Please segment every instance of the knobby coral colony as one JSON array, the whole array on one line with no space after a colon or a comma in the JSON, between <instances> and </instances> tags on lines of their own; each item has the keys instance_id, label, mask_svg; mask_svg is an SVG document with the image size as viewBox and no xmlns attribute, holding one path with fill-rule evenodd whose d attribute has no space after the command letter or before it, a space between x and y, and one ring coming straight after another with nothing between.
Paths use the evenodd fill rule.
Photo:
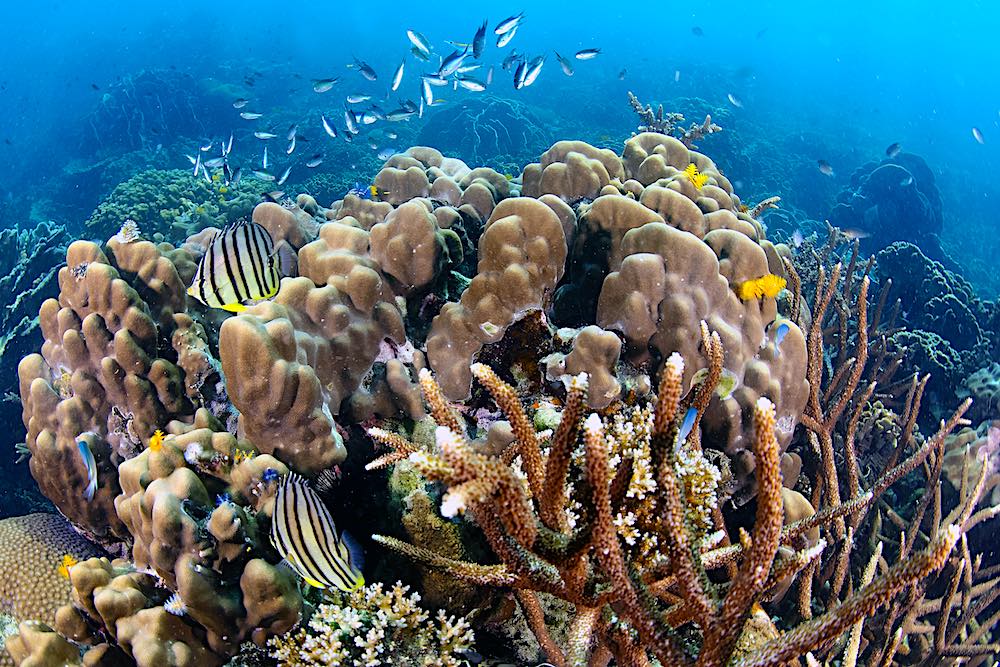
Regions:
<instances>
[{"instance_id":1,"label":"knobby coral colony","mask_svg":"<svg viewBox=\"0 0 1000 667\"><path fill-rule=\"evenodd\" d=\"M845 270L831 247L805 259L770 241L713 161L666 134L644 132L627 140L622 156L574 140L555 143L515 181L419 146L392 157L374 179L375 197L348 196L325 209L310 196L256 205L250 224L199 232L179 247L145 241L133 225L102 247L82 240L69 245L57 296L41 306L42 350L23 359L18 369L31 472L46 495L77 529L121 559L57 547L42 549L64 606L38 605L6 645L17 664L79 664L81 646L86 664L220 665L251 642L285 664L458 664L472 657L475 633L519 633L520 660L557 664L718 665L986 663L999 649L991 640L999 573L966 535L1000 511L981 502L1000 482L993 465L963 465L955 493L940 480L947 437L963 420L968 400L932 434L921 433L916 422L927 377L907 379L901 399L884 333L885 287L870 319L868 270L853 255ZM359 424L388 449L368 467L395 467L389 483L406 498L380 511L384 563L418 561L422 596L364 581L333 518L349 509L324 506L318 487L346 457L366 451L363 432ZM187 295L205 255L244 262L254 224L266 231L286 275L273 298L254 304L246 281L234 316L224 288L203 303ZM514 600L520 614L498 629L492 595L468 595L469 588ZM0 583L0 602L32 598L17 577ZM326 588L327 603L299 577ZM229 233L233 247L213 249ZM249 280L245 265L230 275Z\"/></svg>"}]
</instances>

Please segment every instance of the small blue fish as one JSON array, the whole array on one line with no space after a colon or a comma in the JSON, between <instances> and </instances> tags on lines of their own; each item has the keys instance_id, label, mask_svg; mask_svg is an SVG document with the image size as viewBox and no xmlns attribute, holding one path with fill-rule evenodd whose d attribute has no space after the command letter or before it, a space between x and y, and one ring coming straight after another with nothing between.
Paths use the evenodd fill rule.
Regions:
<instances>
[{"instance_id":1,"label":"small blue fish","mask_svg":"<svg viewBox=\"0 0 1000 667\"><path fill-rule=\"evenodd\" d=\"M88 443L82 436L94 434L88 432L81 435L77 442L78 449L86 469L88 483L84 491L84 496L88 501L92 500L96 492L98 481L96 466L96 461Z\"/></svg>"},{"instance_id":2,"label":"small blue fish","mask_svg":"<svg viewBox=\"0 0 1000 667\"><path fill-rule=\"evenodd\" d=\"M268 484L273 483L279 480L280 476L277 470L272 468L268 468L264 470L261 478L263 483Z\"/></svg>"},{"instance_id":3,"label":"small blue fish","mask_svg":"<svg viewBox=\"0 0 1000 667\"><path fill-rule=\"evenodd\" d=\"M686 413L684 419L678 432L676 449L679 449L691 432L698 412L695 407L690 407Z\"/></svg>"},{"instance_id":4,"label":"small blue fish","mask_svg":"<svg viewBox=\"0 0 1000 667\"><path fill-rule=\"evenodd\" d=\"M775 336L775 346L776 356L780 356L780 346L790 329L788 322L781 322L777 328Z\"/></svg>"}]
</instances>

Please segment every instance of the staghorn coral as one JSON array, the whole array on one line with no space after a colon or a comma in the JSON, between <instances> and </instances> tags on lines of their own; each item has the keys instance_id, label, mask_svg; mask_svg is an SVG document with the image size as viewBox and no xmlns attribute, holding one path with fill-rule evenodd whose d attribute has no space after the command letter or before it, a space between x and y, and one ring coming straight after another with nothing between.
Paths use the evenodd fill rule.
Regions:
<instances>
[{"instance_id":1,"label":"staghorn coral","mask_svg":"<svg viewBox=\"0 0 1000 667\"><path fill-rule=\"evenodd\" d=\"M651 105L644 106L632 92L628 91L628 101L631 108L640 117L640 123L637 129L639 133L650 132L675 136L688 148L696 148L695 141L699 141L704 136L721 131L722 127L712 122L711 115L707 115L702 123L693 123L687 128L682 127L685 120L683 113L671 112L664 113L663 104L659 105L655 113Z\"/></svg>"},{"instance_id":2,"label":"staghorn coral","mask_svg":"<svg viewBox=\"0 0 1000 667\"><path fill-rule=\"evenodd\" d=\"M308 627L286 636L270 639L271 656L281 661L281 665L298 666L347 665L376 667L380 665L414 665L448 667L458 667L464 663L464 654L473 646L474 634L468 622L440 611L434 617L420 606L420 596L398 582L386 591L381 583L366 586L349 594L333 593L332 600L319 606L309 621Z\"/></svg>"}]
</instances>

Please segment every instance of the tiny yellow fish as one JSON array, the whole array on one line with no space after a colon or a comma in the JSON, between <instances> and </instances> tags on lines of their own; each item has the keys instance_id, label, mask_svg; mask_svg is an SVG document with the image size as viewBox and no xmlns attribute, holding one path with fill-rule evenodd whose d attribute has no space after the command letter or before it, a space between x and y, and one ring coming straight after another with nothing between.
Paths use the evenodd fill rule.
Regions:
<instances>
[{"instance_id":1,"label":"tiny yellow fish","mask_svg":"<svg viewBox=\"0 0 1000 667\"><path fill-rule=\"evenodd\" d=\"M148 449L154 452L158 452L161 450L165 435L161 430L157 429L149 439Z\"/></svg>"},{"instance_id":2,"label":"tiny yellow fish","mask_svg":"<svg viewBox=\"0 0 1000 667\"><path fill-rule=\"evenodd\" d=\"M685 170L685 173L692 184L699 190L708 183L708 175L700 173L697 167L694 163L690 163Z\"/></svg>"},{"instance_id":3,"label":"tiny yellow fish","mask_svg":"<svg viewBox=\"0 0 1000 667\"><path fill-rule=\"evenodd\" d=\"M224 193L223 194L228 192L228 188L225 186L220 186L219 191L220 193Z\"/></svg>"},{"instance_id":4,"label":"tiny yellow fish","mask_svg":"<svg viewBox=\"0 0 1000 667\"><path fill-rule=\"evenodd\" d=\"M65 554L62 559L61 563L57 569L60 576L68 580L70 575L70 569L78 563L78 561L72 554Z\"/></svg>"},{"instance_id":5,"label":"tiny yellow fish","mask_svg":"<svg viewBox=\"0 0 1000 667\"><path fill-rule=\"evenodd\" d=\"M782 277L772 274L767 274L762 277L746 281L740 284L737 291L740 299L745 301L750 300L766 298L775 298L786 286L786 279Z\"/></svg>"}]
</instances>

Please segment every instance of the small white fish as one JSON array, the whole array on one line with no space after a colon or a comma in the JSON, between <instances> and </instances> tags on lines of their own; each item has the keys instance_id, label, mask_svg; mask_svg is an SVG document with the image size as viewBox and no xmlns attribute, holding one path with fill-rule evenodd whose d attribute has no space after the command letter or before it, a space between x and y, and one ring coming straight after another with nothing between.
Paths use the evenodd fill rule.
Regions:
<instances>
[{"instance_id":1,"label":"small white fish","mask_svg":"<svg viewBox=\"0 0 1000 667\"><path fill-rule=\"evenodd\" d=\"M791 239L794 247L799 248L804 241L803 233L797 229L792 233Z\"/></svg>"},{"instance_id":2,"label":"small white fish","mask_svg":"<svg viewBox=\"0 0 1000 667\"><path fill-rule=\"evenodd\" d=\"M378 119L374 113L370 111L362 112L361 120L364 125L370 125L375 123Z\"/></svg>"},{"instance_id":3,"label":"small white fish","mask_svg":"<svg viewBox=\"0 0 1000 667\"><path fill-rule=\"evenodd\" d=\"M913 183L913 179L912 175L906 177L900 182L900 186L902 187L906 187L912 184Z\"/></svg>"},{"instance_id":4,"label":"small white fish","mask_svg":"<svg viewBox=\"0 0 1000 667\"><path fill-rule=\"evenodd\" d=\"M321 117L323 126L326 133L332 138L337 138L337 132L335 127L323 114Z\"/></svg>"},{"instance_id":5,"label":"small white fish","mask_svg":"<svg viewBox=\"0 0 1000 667\"><path fill-rule=\"evenodd\" d=\"M333 78L331 79L320 79L312 81L313 90L317 93L324 93L330 90L338 82L339 78Z\"/></svg>"},{"instance_id":6,"label":"small white fish","mask_svg":"<svg viewBox=\"0 0 1000 667\"><path fill-rule=\"evenodd\" d=\"M393 147L383 147L377 154L377 158L380 160L387 160L391 157L397 153L397 149Z\"/></svg>"},{"instance_id":7,"label":"small white fish","mask_svg":"<svg viewBox=\"0 0 1000 667\"><path fill-rule=\"evenodd\" d=\"M575 58L579 60L588 60L594 58L602 52L599 48L591 48L589 49L585 49L580 51L575 54Z\"/></svg>"},{"instance_id":8,"label":"small white fish","mask_svg":"<svg viewBox=\"0 0 1000 667\"><path fill-rule=\"evenodd\" d=\"M477 70L481 68L481 64L475 64L471 65L464 65L456 70L456 74L465 74Z\"/></svg>"},{"instance_id":9,"label":"small white fish","mask_svg":"<svg viewBox=\"0 0 1000 667\"><path fill-rule=\"evenodd\" d=\"M371 96L368 95L356 94L346 96L347 102L353 104L359 104L370 100Z\"/></svg>"},{"instance_id":10,"label":"small white fish","mask_svg":"<svg viewBox=\"0 0 1000 667\"><path fill-rule=\"evenodd\" d=\"M571 63L557 52L554 52L562 70L566 76L573 76L574 70Z\"/></svg>"},{"instance_id":11,"label":"small white fish","mask_svg":"<svg viewBox=\"0 0 1000 667\"><path fill-rule=\"evenodd\" d=\"M406 33L409 40L417 50L426 56L430 54L431 50L430 45L426 38L419 32L412 30L407 30Z\"/></svg>"},{"instance_id":12,"label":"small white fish","mask_svg":"<svg viewBox=\"0 0 1000 667\"><path fill-rule=\"evenodd\" d=\"M286 155L291 155L294 151L296 147L296 137L293 135L286 150Z\"/></svg>"},{"instance_id":13,"label":"small white fish","mask_svg":"<svg viewBox=\"0 0 1000 667\"><path fill-rule=\"evenodd\" d=\"M277 185L282 186L288 178L292 169L292 165L289 165L280 176L277 181Z\"/></svg>"},{"instance_id":14,"label":"small white fish","mask_svg":"<svg viewBox=\"0 0 1000 667\"><path fill-rule=\"evenodd\" d=\"M422 118L424 113L424 108L425 106L424 99L423 97L419 100L418 113L418 118Z\"/></svg>"},{"instance_id":15,"label":"small white fish","mask_svg":"<svg viewBox=\"0 0 1000 667\"><path fill-rule=\"evenodd\" d=\"M680 70L675 70L674 79L674 83L679 82L681 75L681 74Z\"/></svg>"},{"instance_id":16,"label":"small white fish","mask_svg":"<svg viewBox=\"0 0 1000 667\"><path fill-rule=\"evenodd\" d=\"M834 168L825 160L821 159L817 161L817 167L821 173L827 176L834 176Z\"/></svg>"},{"instance_id":17,"label":"small white fish","mask_svg":"<svg viewBox=\"0 0 1000 667\"><path fill-rule=\"evenodd\" d=\"M498 23L494 31L495 35L502 35L516 29L525 14L522 12L516 15L511 16Z\"/></svg>"},{"instance_id":18,"label":"small white fish","mask_svg":"<svg viewBox=\"0 0 1000 667\"><path fill-rule=\"evenodd\" d=\"M489 68L487 73L486 84L488 86L492 84L494 72L494 67L491 65Z\"/></svg>"},{"instance_id":19,"label":"small white fish","mask_svg":"<svg viewBox=\"0 0 1000 667\"><path fill-rule=\"evenodd\" d=\"M257 131L253 133L255 137L261 140L268 140L276 137L277 135L273 133L264 131Z\"/></svg>"},{"instance_id":20,"label":"small white fish","mask_svg":"<svg viewBox=\"0 0 1000 667\"><path fill-rule=\"evenodd\" d=\"M431 88L431 84L427 78L422 78L421 94L421 104L425 104L430 105L433 100L433 91ZM422 114L422 108L421 110L421 116Z\"/></svg>"},{"instance_id":21,"label":"small white fish","mask_svg":"<svg viewBox=\"0 0 1000 667\"><path fill-rule=\"evenodd\" d=\"M212 147L214 144L210 141L208 144L200 146L200 151L205 152L209 151Z\"/></svg>"},{"instance_id":22,"label":"small white fish","mask_svg":"<svg viewBox=\"0 0 1000 667\"><path fill-rule=\"evenodd\" d=\"M194 166L193 174L196 178L201 168L201 153L199 152L197 156L197 159Z\"/></svg>"},{"instance_id":23,"label":"small white fish","mask_svg":"<svg viewBox=\"0 0 1000 667\"><path fill-rule=\"evenodd\" d=\"M545 62L545 56L540 56L531 62L525 75L523 86L527 87L533 84L539 75Z\"/></svg>"},{"instance_id":24,"label":"small white fish","mask_svg":"<svg viewBox=\"0 0 1000 667\"><path fill-rule=\"evenodd\" d=\"M399 87L401 83L403 77L405 64L405 58L400 64L398 68L394 74L392 81L391 90L396 91Z\"/></svg>"},{"instance_id":25,"label":"small white fish","mask_svg":"<svg viewBox=\"0 0 1000 667\"><path fill-rule=\"evenodd\" d=\"M233 108L239 109L245 107L249 102L249 100L244 98L239 98L233 102Z\"/></svg>"},{"instance_id":26,"label":"small white fish","mask_svg":"<svg viewBox=\"0 0 1000 667\"><path fill-rule=\"evenodd\" d=\"M388 138L393 140L398 139L398 134L394 132L389 132L386 134L387 138Z\"/></svg>"},{"instance_id":27,"label":"small white fish","mask_svg":"<svg viewBox=\"0 0 1000 667\"><path fill-rule=\"evenodd\" d=\"M223 152L227 157L231 153L234 139L233 133L231 133L230 137L226 146Z\"/></svg>"},{"instance_id":28,"label":"small white fish","mask_svg":"<svg viewBox=\"0 0 1000 667\"><path fill-rule=\"evenodd\" d=\"M434 75L426 75L422 77L429 85L437 87L441 87L450 85L448 79L440 76Z\"/></svg>"},{"instance_id":29,"label":"small white fish","mask_svg":"<svg viewBox=\"0 0 1000 667\"><path fill-rule=\"evenodd\" d=\"M297 123L290 126L286 135L286 139L291 140L296 137L298 129L298 125Z\"/></svg>"},{"instance_id":30,"label":"small white fish","mask_svg":"<svg viewBox=\"0 0 1000 667\"><path fill-rule=\"evenodd\" d=\"M743 106L742 102L731 93L727 93L727 97L730 103L734 106L738 108L742 108Z\"/></svg>"},{"instance_id":31,"label":"small white fish","mask_svg":"<svg viewBox=\"0 0 1000 667\"><path fill-rule=\"evenodd\" d=\"M265 171L268 167L268 152L266 144L263 151L262 166L262 167Z\"/></svg>"},{"instance_id":32,"label":"small white fish","mask_svg":"<svg viewBox=\"0 0 1000 667\"><path fill-rule=\"evenodd\" d=\"M246 112L241 112L240 114L241 118L248 120L255 120L260 118L264 115L262 113Z\"/></svg>"},{"instance_id":33,"label":"small white fish","mask_svg":"<svg viewBox=\"0 0 1000 667\"><path fill-rule=\"evenodd\" d=\"M197 163L195 156L185 155L186 158L190 161L193 166Z\"/></svg>"},{"instance_id":34,"label":"small white fish","mask_svg":"<svg viewBox=\"0 0 1000 667\"><path fill-rule=\"evenodd\" d=\"M486 90L486 84L475 79L471 78L464 78L460 79L457 79L457 84L468 91L479 92Z\"/></svg>"},{"instance_id":35,"label":"small white fish","mask_svg":"<svg viewBox=\"0 0 1000 667\"><path fill-rule=\"evenodd\" d=\"M514 37L517 31L517 24L512 29L500 35L497 40L496 45L498 48L502 48L509 44Z\"/></svg>"},{"instance_id":36,"label":"small white fish","mask_svg":"<svg viewBox=\"0 0 1000 667\"><path fill-rule=\"evenodd\" d=\"M318 166L323 163L323 158L321 154L316 154L305 163L307 168L314 168Z\"/></svg>"},{"instance_id":37,"label":"small white fish","mask_svg":"<svg viewBox=\"0 0 1000 667\"><path fill-rule=\"evenodd\" d=\"M357 134L359 130L358 131L357 120L355 115L350 109L345 109L344 115L345 123L348 132L352 134Z\"/></svg>"},{"instance_id":38,"label":"small white fish","mask_svg":"<svg viewBox=\"0 0 1000 667\"><path fill-rule=\"evenodd\" d=\"M973 138L981 145L985 143L983 135L981 131L977 127L973 127L972 132Z\"/></svg>"},{"instance_id":39,"label":"small white fish","mask_svg":"<svg viewBox=\"0 0 1000 667\"><path fill-rule=\"evenodd\" d=\"M218 157L205 161L203 164L203 166L214 169L222 166L225 162L225 157Z\"/></svg>"}]
</instances>

